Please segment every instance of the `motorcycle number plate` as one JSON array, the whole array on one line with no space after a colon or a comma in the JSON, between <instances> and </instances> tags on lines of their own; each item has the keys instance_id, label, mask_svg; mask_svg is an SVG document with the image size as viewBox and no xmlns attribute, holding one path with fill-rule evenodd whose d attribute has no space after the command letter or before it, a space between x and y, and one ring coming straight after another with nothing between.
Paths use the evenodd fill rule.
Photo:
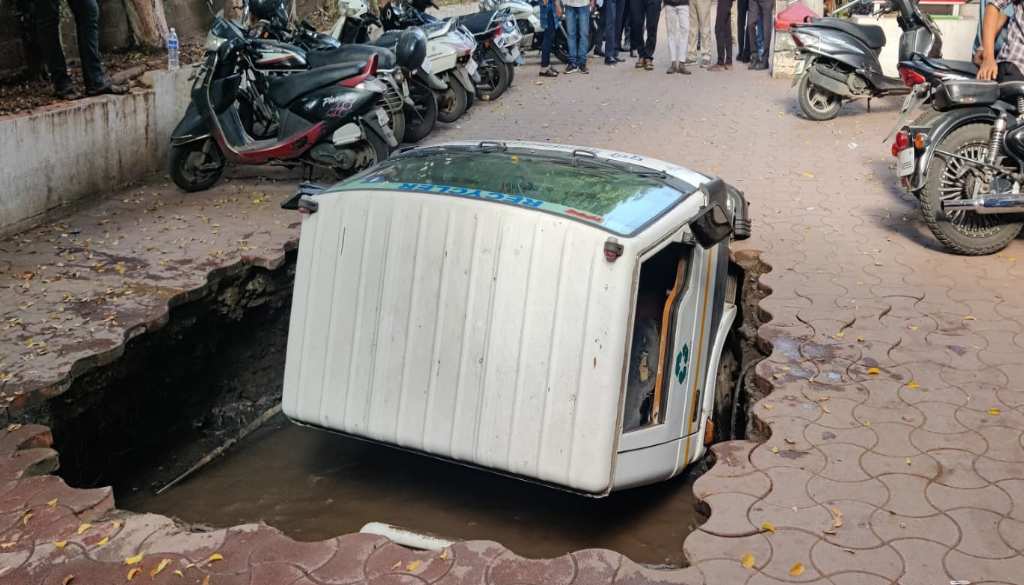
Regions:
<instances>
[{"instance_id":1,"label":"motorcycle number plate","mask_svg":"<svg viewBox=\"0 0 1024 585\"><path fill-rule=\"evenodd\" d=\"M466 63L466 67L467 73L471 76L475 74L478 68L478 65L474 59L471 56Z\"/></svg>"},{"instance_id":2,"label":"motorcycle number plate","mask_svg":"<svg viewBox=\"0 0 1024 585\"><path fill-rule=\"evenodd\" d=\"M899 152L897 160L897 176L902 177L908 176L913 174L915 166L915 150L912 148L906 148Z\"/></svg>"}]
</instances>

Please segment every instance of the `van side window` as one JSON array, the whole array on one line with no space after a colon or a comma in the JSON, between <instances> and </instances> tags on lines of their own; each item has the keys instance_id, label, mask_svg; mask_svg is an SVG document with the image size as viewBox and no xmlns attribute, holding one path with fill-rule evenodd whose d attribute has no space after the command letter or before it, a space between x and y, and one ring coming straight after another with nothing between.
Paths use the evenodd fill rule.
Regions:
<instances>
[{"instance_id":1,"label":"van side window","mask_svg":"<svg viewBox=\"0 0 1024 585\"><path fill-rule=\"evenodd\" d=\"M624 432L663 422L667 403L667 389L671 380L669 358L673 353L670 341L674 338L677 309L685 291L692 247L678 243L672 243L642 263L636 300L635 316L630 354L623 424Z\"/></svg>"}]
</instances>

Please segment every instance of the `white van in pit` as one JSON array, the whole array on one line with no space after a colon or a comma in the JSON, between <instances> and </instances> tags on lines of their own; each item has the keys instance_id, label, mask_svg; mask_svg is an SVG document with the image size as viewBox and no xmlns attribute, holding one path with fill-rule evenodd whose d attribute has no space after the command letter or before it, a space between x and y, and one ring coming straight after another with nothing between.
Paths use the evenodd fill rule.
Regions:
<instances>
[{"instance_id":1,"label":"white van in pit","mask_svg":"<svg viewBox=\"0 0 1024 585\"><path fill-rule=\"evenodd\" d=\"M750 224L743 195L726 184L675 165L630 154L549 144L484 142L445 144L409 150L327 190L306 187L284 205L304 212L287 351L282 410L292 421L595 496L671 478L704 454L716 410L716 375L727 334L737 314L735 279L729 276L728 239L749 236Z\"/></svg>"}]
</instances>

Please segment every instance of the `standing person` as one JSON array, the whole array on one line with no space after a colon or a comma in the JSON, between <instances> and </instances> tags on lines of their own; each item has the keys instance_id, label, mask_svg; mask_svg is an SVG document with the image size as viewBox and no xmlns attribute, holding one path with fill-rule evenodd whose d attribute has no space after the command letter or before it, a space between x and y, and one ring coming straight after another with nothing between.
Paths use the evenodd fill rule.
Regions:
<instances>
[{"instance_id":1,"label":"standing person","mask_svg":"<svg viewBox=\"0 0 1024 585\"><path fill-rule=\"evenodd\" d=\"M689 0L663 0L670 57L672 62L665 73L671 74L676 73L687 75L691 73L686 67L687 49L689 38Z\"/></svg>"},{"instance_id":2,"label":"standing person","mask_svg":"<svg viewBox=\"0 0 1024 585\"><path fill-rule=\"evenodd\" d=\"M587 66L587 56L589 52L589 42L590 12L594 8L596 0L564 0L569 58L569 64L565 70L565 74L580 72L585 74L589 73Z\"/></svg>"},{"instance_id":3,"label":"standing person","mask_svg":"<svg viewBox=\"0 0 1024 585\"><path fill-rule=\"evenodd\" d=\"M770 48L770 40L772 4L772 0L749 0L747 19L747 27L748 43L751 48L751 56L749 69L756 70L768 70L768 55ZM762 47L758 43L758 29L760 25L763 40Z\"/></svg>"},{"instance_id":4,"label":"standing person","mask_svg":"<svg viewBox=\"0 0 1024 585\"><path fill-rule=\"evenodd\" d=\"M622 9L626 0L604 0L603 11L603 17L604 59L605 64L612 66L624 61L617 56L620 48L619 44L621 40L621 21Z\"/></svg>"},{"instance_id":5,"label":"standing person","mask_svg":"<svg viewBox=\"0 0 1024 585\"><path fill-rule=\"evenodd\" d=\"M711 7L713 0L690 0L689 7L689 55L704 68L711 64Z\"/></svg>"},{"instance_id":6,"label":"standing person","mask_svg":"<svg viewBox=\"0 0 1024 585\"><path fill-rule=\"evenodd\" d=\"M1024 81L1024 11L1017 0L991 0L987 3L982 19L981 63L977 73L977 80L996 80L1000 82L1015 81ZM998 38L1005 27L1006 37L999 50L996 49ZM1008 8L1013 4L1013 11L1008 15Z\"/></svg>"},{"instance_id":7,"label":"standing person","mask_svg":"<svg viewBox=\"0 0 1024 585\"><path fill-rule=\"evenodd\" d=\"M628 5L628 11L626 19L628 25L625 33L629 35L630 57L638 57L638 53L643 43L644 19L645 12L642 7L644 0L626 0ZM638 60L637 68L644 66Z\"/></svg>"},{"instance_id":8,"label":"standing person","mask_svg":"<svg viewBox=\"0 0 1024 585\"><path fill-rule=\"evenodd\" d=\"M79 53L85 85L86 94L90 96L105 94L122 94L127 92L127 88L114 85L104 72L99 47L99 8L97 0L67 0L75 20ZM60 0L33 0L33 10L37 39L44 52L47 68L57 96L64 99L74 99L78 96L69 74L60 36Z\"/></svg>"},{"instance_id":9,"label":"standing person","mask_svg":"<svg viewBox=\"0 0 1024 585\"><path fill-rule=\"evenodd\" d=\"M709 68L709 71L731 70L732 66L732 43L733 45L731 16L732 8L732 0L717 0L716 21L715 32L717 47L717 63Z\"/></svg>"},{"instance_id":10,"label":"standing person","mask_svg":"<svg viewBox=\"0 0 1024 585\"><path fill-rule=\"evenodd\" d=\"M661 0L630 0L632 16L631 20L632 34L632 46L637 49L638 57L635 67L644 69L649 71L653 70L654 52L656 47L658 27L661 7ZM643 37L646 31L646 39Z\"/></svg>"},{"instance_id":11,"label":"standing person","mask_svg":"<svg viewBox=\"0 0 1024 585\"><path fill-rule=\"evenodd\" d=\"M554 38L557 27L562 15L562 8L558 0L541 0L540 11L541 26L544 28L543 33L541 56L541 65L540 76L547 77L557 77L558 73L550 64L550 56Z\"/></svg>"},{"instance_id":12,"label":"standing person","mask_svg":"<svg viewBox=\"0 0 1024 585\"><path fill-rule=\"evenodd\" d=\"M737 0L737 52L736 61L744 63L749 62L751 52L747 32L748 0Z\"/></svg>"}]
</instances>

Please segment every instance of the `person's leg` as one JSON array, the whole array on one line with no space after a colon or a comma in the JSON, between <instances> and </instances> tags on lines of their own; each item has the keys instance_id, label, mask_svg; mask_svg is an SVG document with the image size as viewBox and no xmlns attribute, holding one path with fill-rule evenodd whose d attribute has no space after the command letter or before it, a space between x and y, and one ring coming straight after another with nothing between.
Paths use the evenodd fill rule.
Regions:
<instances>
[{"instance_id":1,"label":"person's leg","mask_svg":"<svg viewBox=\"0 0 1024 585\"><path fill-rule=\"evenodd\" d=\"M759 9L761 29L761 38L758 69L763 70L768 68L768 63L771 56L771 36L773 29L771 21L772 15L772 0L756 0Z\"/></svg>"},{"instance_id":2,"label":"person's leg","mask_svg":"<svg viewBox=\"0 0 1024 585\"><path fill-rule=\"evenodd\" d=\"M643 39L644 0L629 0L630 16L630 41L631 51L636 51L638 59L637 66L642 66L643 57L642 53Z\"/></svg>"},{"instance_id":3,"label":"person's leg","mask_svg":"<svg viewBox=\"0 0 1024 585\"><path fill-rule=\"evenodd\" d=\"M37 41L43 50L47 69L56 92L60 95L69 95L73 90L72 82L68 73L65 56L61 42L60 31L60 0L33 0L32 5L32 16L35 26Z\"/></svg>"},{"instance_id":4,"label":"person's leg","mask_svg":"<svg viewBox=\"0 0 1024 585\"><path fill-rule=\"evenodd\" d=\"M732 61L732 35L731 24L732 0L718 0L717 3L715 32L717 51L717 64L721 66L731 65Z\"/></svg>"},{"instance_id":5,"label":"person's leg","mask_svg":"<svg viewBox=\"0 0 1024 585\"><path fill-rule=\"evenodd\" d=\"M746 20L748 43L748 47L750 51L750 56L749 60L751 67L756 64L758 60L757 41L757 30L760 19L759 14L759 6L756 0L749 0Z\"/></svg>"},{"instance_id":6,"label":"person's leg","mask_svg":"<svg viewBox=\"0 0 1024 585\"><path fill-rule=\"evenodd\" d=\"M690 25L688 33L688 55L692 58L696 58L698 55L699 15L698 8L695 0L690 0L688 7L688 17Z\"/></svg>"},{"instance_id":7,"label":"person's leg","mask_svg":"<svg viewBox=\"0 0 1024 585\"><path fill-rule=\"evenodd\" d=\"M700 29L701 61L710 64L713 43L711 30L712 22L711 12L712 8L712 0L695 0L698 4L700 16Z\"/></svg>"},{"instance_id":8,"label":"person's leg","mask_svg":"<svg viewBox=\"0 0 1024 585\"><path fill-rule=\"evenodd\" d=\"M577 36L577 22L576 15L577 7L569 6L565 6L564 8L567 45L569 60L567 72L575 69L578 64L577 57L577 50L578 44L576 40Z\"/></svg>"},{"instance_id":9,"label":"person's leg","mask_svg":"<svg viewBox=\"0 0 1024 585\"><path fill-rule=\"evenodd\" d=\"M679 60L679 56L677 48L677 40L681 31L675 6L664 6L664 12L666 27L666 37L669 50L670 64L667 73L674 73Z\"/></svg>"},{"instance_id":10,"label":"person's leg","mask_svg":"<svg viewBox=\"0 0 1024 585\"><path fill-rule=\"evenodd\" d=\"M68 0L76 25L77 39L83 74L87 91L97 91L105 88L111 84L104 72L99 47L99 8L97 0Z\"/></svg>"},{"instance_id":11,"label":"person's leg","mask_svg":"<svg viewBox=\"0 0 1024 585\"><path fill-rule=\"evenodd\" d=\"M616 6L623 0L604 0L603 10L605 15L603 19L604 26L603 35L604 40L605 62L611 64L616 63L617 51L617 42L615 36L617 28L616 16L618 11Z\"/></svg>"},{"instance_id":12,"label":"person's leg","mask_svg":"<svg viewBox=\"0 0 1024 585\"><path fill-rule=\"evenodd\" d=\"M616 55L618 60L618 52L622 50L623 44L623 36L626 18L626 6L629 0L617 0L616 2L615 33L614 34Z\"/></svg>"},{"instance_id":13,"label":"person's leg","mask_svg":"<svg viewBox=\"0 0 1024 585\"><path fill-rule=\"evenodd\" d=\"M747 31L748 0L737 0L737 28L738 48L737 61L746 62L750 60L750 52Z\"/></svg>"},{"instance_id":14,"label":"person's leg","mask_svg":"<svg viewBox=\"0 0 1024 585\"><path fill-rule=\"evenodd\" d=\"M584 6L579 9L578 16L579 20L577 27L579 35L577 53L579 57L577 63L580 68L586 73L587 63L590 45L590 20L591 16L589 6ZM594 42L599 42L599 39L594 39Z\"/></svg>"},{"instance_id":15,"label":"person's leg","mask_svg":"<svg viewBox=\"0 0 1024 585\"><path fill-rule=\"evenodd\" d=\"M647 37L644 47L645 55L649 62L653 61L656 46L661 7L661 0L646 0L646 29Z\"/></svg>"},{"instance_id":16,"label":"person's leg","mask_svg":"<svg viewBox=\"0 0 1024 585\"><path fill-rule=\"evenodd\" d=\"M553 43L554 34L557 24L555 17L555 11L552 3L555 0L548 0L548 5L541 5L540 12L541 25L545 28L542 34L541 57L541 66L542 74L550 68L550 55Z\"/></svg>"}]
</instances>

